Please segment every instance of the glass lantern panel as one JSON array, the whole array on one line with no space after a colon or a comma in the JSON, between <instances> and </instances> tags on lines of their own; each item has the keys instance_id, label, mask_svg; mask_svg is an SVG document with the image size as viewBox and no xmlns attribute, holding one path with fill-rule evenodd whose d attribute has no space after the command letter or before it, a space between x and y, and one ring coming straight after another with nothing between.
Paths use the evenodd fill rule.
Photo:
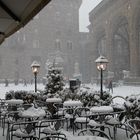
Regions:
<instances>
[{"instance_id":1,"label":"glass lantern panel","mask_svg":"<svg viewBox=\"0 0 140 140\"><path fill-rule=\"evenodd\" d=\"M99 70L103 69L101 70L106 70L106 65L108 64L104 63L97 63L97 69Z\"/></svg>"}]
</instances>

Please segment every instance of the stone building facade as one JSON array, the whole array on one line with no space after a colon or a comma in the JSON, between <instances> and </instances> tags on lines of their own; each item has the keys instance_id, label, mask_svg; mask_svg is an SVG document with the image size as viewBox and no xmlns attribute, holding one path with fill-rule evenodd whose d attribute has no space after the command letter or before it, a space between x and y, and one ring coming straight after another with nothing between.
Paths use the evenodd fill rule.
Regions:
<instances>
[{"instance_id":1,"label":"stone building facade","mask_svg":"<svg viewBox=\"0 0 140 140\"><path fill-rule=\"evenodd\" d=\"M0 79L25 79L29 82L33 77L31 70L31 65L34 60L38 61L41 65L40 70L38 77L40 79L46 75L45 64L49 58L49 54L53 53L57 50L61 51L63 55L62 56L65 64L65 74L67 79L72 76L74 69L75 55L76 57L78 53L79 41L79 9L83 0L53 0L27 25L9 38L1 45L0 50Z\"/></svg>"},{"instance_id":2,"label":"stone building facade","mask_svg":"<svg viewBox=\"0 0 140 140\"><path fill-rule=\"evenodd\" d=\"M108 67L108 71L113 72L114 72L114 76L116 80L124 79L123 78L123 71L130 71L130 77L140 77L140 1L138 0L103 0L95 9L90 12L89 16L91 25L90 23L89 29L92 36L92 50L94 53L91 57L95 60L99 55L103 55L107 57L109 61ZM97 71L95 65L93 65L93 71L92 76L93 74L96 78Z\"/></svg>"}]
</instances>

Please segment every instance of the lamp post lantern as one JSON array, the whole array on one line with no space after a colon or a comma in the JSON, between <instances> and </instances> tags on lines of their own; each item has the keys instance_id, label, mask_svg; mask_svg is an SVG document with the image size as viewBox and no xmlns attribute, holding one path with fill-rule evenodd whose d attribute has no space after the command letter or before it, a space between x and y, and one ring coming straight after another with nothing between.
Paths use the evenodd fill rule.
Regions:
<instances>
[{"instance_id":1,"label":"lamp post lantern","mask_svg":"<svg viewBox=\"0 0 140 140\"><path fill-rule=\"evenodd\" d=\"M34 75L35 85L35 92L37 92L37 75L39 71L40 67L40 65L37 61L33 61L32 65L31 63L31 68Z\"/></svg>"},{"instance_id":2,"label":"lamp post lantern","mask_svg":"<svg viewBox=\"0 0 140 140\"><path fill-rule=\"evenodd\" d=\"M95 62L97 66L97 68L100 72L100 97L102 100L103 96L103 71L105 71L107 67L108 61L104 56L102 56L98 57L95 61Z\"/></svg>"}]
</instances>

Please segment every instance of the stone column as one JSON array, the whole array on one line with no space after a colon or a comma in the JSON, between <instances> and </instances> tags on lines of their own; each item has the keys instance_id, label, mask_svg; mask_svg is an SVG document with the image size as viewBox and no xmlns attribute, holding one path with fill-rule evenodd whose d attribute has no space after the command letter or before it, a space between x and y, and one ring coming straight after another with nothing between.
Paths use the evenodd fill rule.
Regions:
<instances>
[{"instance_id":1,"label":"stone column","mask_svg":"<svg viewBox=\"0 0 140 140\"><path fill-rule=\"evenodd\" d=\"M109 20L106 20L106 21L105 25L106 23L105 30L106 36L106 40L107 54L107 58L109 62L108 66L107 70L108 68L108 71L113 71L113 66L112 51L113 44L112 41L112 30L111 26L112 28L111 23Z\"/></svg>"},{"instance_id":2,"label":"stone column","mask_svg":"<svg viewBox=\"0 0 140 140\"><path fill-rule=\"evenodd\" d=\"M129 29L128 27L129 31L129 41L130 55L130 75L134 77L138 76L139 63L138 58L139 58L138 55L138 51L139 53L137 45L136 30L134 29L136 29L134 24L133 23L132 19L130 22L129 20L129 27L128 25Z\"/></svg>"}]
</instances>

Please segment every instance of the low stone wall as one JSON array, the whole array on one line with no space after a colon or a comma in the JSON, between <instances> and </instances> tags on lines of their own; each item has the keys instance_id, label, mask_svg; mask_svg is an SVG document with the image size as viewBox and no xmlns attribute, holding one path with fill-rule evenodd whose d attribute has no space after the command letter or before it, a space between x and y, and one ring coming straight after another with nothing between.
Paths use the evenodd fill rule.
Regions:
<instances>
[{"instance_id":1,"label":"low stone wall","mask_svg":"<svg viewBox=\"0 0 140 140\"><path fill-rule=\"evenodd\" d=\"M125 78L124 81L124 85L140 85L140 77L128 77L130 78Z\"/></svg>"}]
</instances>

